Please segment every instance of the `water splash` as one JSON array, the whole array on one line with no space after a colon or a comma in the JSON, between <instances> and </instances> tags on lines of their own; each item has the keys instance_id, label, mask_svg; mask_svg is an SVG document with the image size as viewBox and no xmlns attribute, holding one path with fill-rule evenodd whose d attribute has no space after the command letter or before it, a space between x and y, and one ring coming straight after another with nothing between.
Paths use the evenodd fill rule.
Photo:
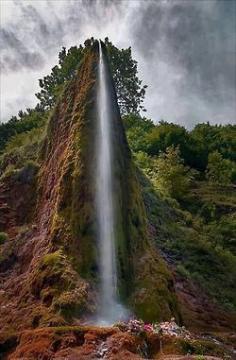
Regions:
<instances>
[{"instance_id":1,"label":"water splash","mask_svg":"<svg viewBox=\"0 0 236 360\"><path fill-rule=\"evenodd\" d=\"M98 158L96 176L96 201L98 228L100 280L101 280L100 295L101 303L97 321L101 324L110 324L124 316L124 309L117 299L117 275L116 262L115 239L115 206L113 196L113 156L111 134L111 130L112 106L109 100L109 95L107 89L107 79L106 66L101 44L99 41L99 71L97 99L98 103L98 129L97 154Z\"/></svg>"}]
</instances>

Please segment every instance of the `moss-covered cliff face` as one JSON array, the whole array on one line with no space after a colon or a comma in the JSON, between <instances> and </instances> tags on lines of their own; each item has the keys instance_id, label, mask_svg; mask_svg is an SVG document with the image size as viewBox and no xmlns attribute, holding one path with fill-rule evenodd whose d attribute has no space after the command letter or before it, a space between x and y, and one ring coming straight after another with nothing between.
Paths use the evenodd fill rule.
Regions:
<instances>
[{"instance_id":1,"label":"moss-covered cliff face","mask_svg":"<svg viewBox=\"0 0 236 360\"><path fill-rule=\"evenodd\" d=\"M74 270L95 289L98 281L98 260L95 203L95 171L97 160L97 156L95 147L97 131L97 94L98 72L98 48L95 46L86 56L77 77L67 86L62 97L57 105L50 121L43 151L43 164L40 174L40 191L41 195L38 206L38 219L40 228L50 243L50 250L61 248L72 263ZM124 302L128 302L138 311L139 315L150 320L170 317L172 313L176 313L176 309L171 277L165 265L151 247L148 240L146 216L136 172L127 143L117 104L113 82L108 72L108 82L110 101L112 105L111 123L112 133L114 179L113 190L116 207L116 237L117 261L120 295Z\"/></svg>"},{"instance_id":2,"label":"moss-covered cliff face","mask_svg":"<svg viewBox=\"0 0 236 360\"><path fill-rule=\"evenodd\" d=\"M98 47L97 43L85 56L78 73L66 86L49 120L46 134L41 146L35 170L32 175L31 185L27 187L30 201L19 226L15 226L11 238L1 249L0 263L4 265L2 279L5 283L0 298L1 304L6 305L9 301L9 296L13 296L15 300L8 309L4 308L1 315L4 320L4 330L11 331L15 329L69 323L95 312L98 301L98 291L99 286L97 237L95 203L95 171L97 156L95 147L97 131ZM113 82L108 71L108 83L110 99L112 106L111 124L112 132L114 180L113 190L116 207L116 244L119 294L122 301L128 305L137 315L145 320L153 320L169 319L173 314L179 319L178 307L174 291L172 277L164 262L153 247L149 238L147 219L136 169L131 156L119 112ZM3 230L10 233L13 224L8 223Z\"/></svg>"},{"instance_id":3,"label":"moss-covered cliff face","mask_svg":"<svg viewBox=\"0 0 236 360\"><path fill-rule=\"evenodd\" d=\"M11 358L54 357L54 352L63 357L70 354L81 357L84 353L88 358L92 353L96 357L104 347L110 346L115 358L133 358L136 353L143 357L155 357L171 353L186 354L190 352L223 356L222 343L226 344L225 350L230 352L234 342L235 314L221 309L213 299L233 300L233 268L225 251L220 254L220 248L206 243L199 228L203 224L189 213L183 210L171 199L163 198L134 163L126 138L119 112L113 82L107 68L107 80L112 111L110 118L112 131L113 161L113 191L116 214L115 227L119 294L121 302L127 305L135 317L151 322L169 319L174 316L178 322L197 332L204 331L203 343L193 340L159 337L149 333L138 336L115 329L94 328L80 325L94 314L99 301L98 243L95 198L97 156L96 147L98 128L97 112L98 66L99 57L97 43L92 48L88 49L77 73L73 80L67 83L62 94L49 118L45 112L39 126L12 138L0 159L0 358L9 352ZM233 196L224 192L234 188L217 188L217 196L206 186L194 189L190 195L198 200L190 203L196 212L201 201L201 208L207 213L211 208L208 203L212 201L217 210L230 216L234 209ZM205 337L207 332L217 333L217 343ZM225 288L216 295L217 285L224 282ZM133 354L123 353L123 343L125 349L131 349ZM110 340L110 335L117 337L117 341Z\"/></svg>"}]
</instances>

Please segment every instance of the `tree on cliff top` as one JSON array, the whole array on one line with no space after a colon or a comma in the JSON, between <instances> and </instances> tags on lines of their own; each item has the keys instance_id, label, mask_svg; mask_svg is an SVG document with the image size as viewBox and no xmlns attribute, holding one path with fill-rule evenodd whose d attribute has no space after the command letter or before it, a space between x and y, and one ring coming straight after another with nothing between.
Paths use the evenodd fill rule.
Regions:
<instances>
[{"instance_id":1,"label":"tree on cliff top","mask_svg":"<svg viewBox=\"0 0 236 360\"><path fill-rule=\"evenodd\" d=\"M142 86L142 82L137 75L137 62L132 58L131 47L124 49L119 49L116 47L106 37L105 42L117 93L119 107L122 114L133 113L137 113L141 110L145 111L142 105L145 95L146 85ZM74 75L84 55L84 51L93 44L94 39L92 38L85 41L84 48L81 44L79 47L75 46L71 47L68 51L63 47L59 54L59 63L53 67L50 75L45 76L43 79L39 79L39 83L41 90L36 96L40 102L39 104L42 109L46 110L51 108L55 104L56 100L62 89L65 82L71 79Z\"/></svg>"}]
</instances>

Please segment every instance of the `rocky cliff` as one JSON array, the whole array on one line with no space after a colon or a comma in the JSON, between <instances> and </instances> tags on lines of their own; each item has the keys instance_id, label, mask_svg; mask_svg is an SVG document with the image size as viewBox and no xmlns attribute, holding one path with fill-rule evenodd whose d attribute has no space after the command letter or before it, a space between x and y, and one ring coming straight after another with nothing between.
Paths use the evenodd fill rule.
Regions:
<instances>
[{"instance_id":1,"label":"rocky cliff","mask_svg":"<svg viewBox=\"0 0 236 360\"><path fill-rule=\"evenodd\" d=\"M2 246L1 253L2 288L1 292L2 314L2 330L11 330L69 322L83 318L95 311L97 303L98 271L94 194L94 184L96 157L94 146L96 139L97 106L96 100L98 65L98 48L96 44L87 53L76 76L67 85L50 118L44 140L38 154L38 166L28 164L23 168L3 178L1 182L1 217L2 231L9 233L9 240ZM118 202L116 230L118 261L119 292L121 298L137 315L147 319L168 319L173 314L178 317L177 302L174 292L172 276L149 240L146 215L136 171L126 139L117 104L113 82L110 78L109 86L114 109L111 121L114 151L115 175L114 193Z\"/></svg>"}]
</instances>

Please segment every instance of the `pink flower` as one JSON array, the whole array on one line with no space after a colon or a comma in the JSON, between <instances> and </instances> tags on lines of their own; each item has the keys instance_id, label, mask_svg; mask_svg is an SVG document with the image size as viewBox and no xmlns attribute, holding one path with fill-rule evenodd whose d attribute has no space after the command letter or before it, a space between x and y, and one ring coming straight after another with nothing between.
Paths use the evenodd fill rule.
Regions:
<instances>
[{"instance_id":1,"label":"pink flower","mask_svg":"<svg viewBox=\"0 0 236 360\"><path fill-rule=\"evenodd\" d=\"M153 326L150 324L145 324L143 327L144 331L150 332L153 331Z\"/></svg>"}]
</instances>

